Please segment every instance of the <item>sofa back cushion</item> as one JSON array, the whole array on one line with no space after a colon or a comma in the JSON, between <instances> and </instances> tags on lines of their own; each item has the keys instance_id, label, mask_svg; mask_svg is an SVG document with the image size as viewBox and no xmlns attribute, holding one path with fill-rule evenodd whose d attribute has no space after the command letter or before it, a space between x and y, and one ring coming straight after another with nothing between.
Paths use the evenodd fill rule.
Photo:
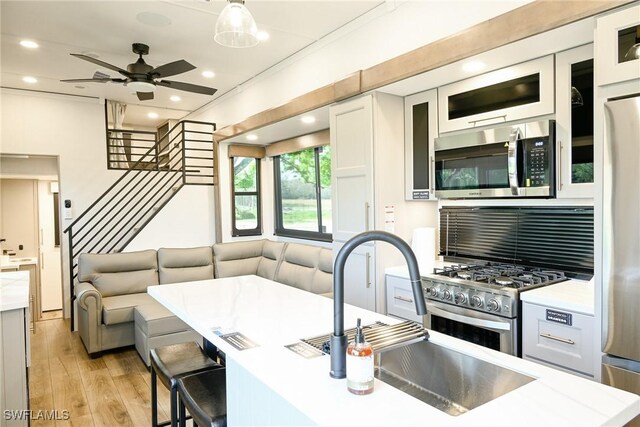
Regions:
<instances>
[{"instance_id":1,"label":"sofa back cushion","mask_svg":"<svg viewBox=\"0 0 640 427\"><path fill-rule=\"evenodd\" d=\"M105 297L146 292L148 285L158 285L158 273L157 256L155 250L146 250L145 251L103 254L84 253L79 256L78 267L78 281L83 282L89 282Z\"/></svg>"},{"instance_id":2,"label":"sofa back cushion","mask_svg":"<svg viewBox=\"0 0 640 427\"><path fill-rule=\"evenodd\" d=\"M159 271L159 280L160 284L165 284L209 279L213 279L214 275L212 247L207 246L206 247L184 248L161 248L157 251Z\"/></svg>"},{"instance_id":3,"label":"sofa back cushion","mask_svg":"<svg viewBox=\"0 0 640 427\"><path fill-rule=\"evenodd\" d=\"M267 240L264 243L262 254L262 258L260 259L256 273L257 275L271 280L275 279L276 272L281 260L286 243Z\"/></svg>"},{"instance_id":4,"label":"sofa back cushion","mask_svg":"<svg viewBox=\"0 0 640 427\"><path fill-rule=\"evenodd\" d=\"M260 261L262 257L262 253L265 240L253 240L251 241L242 241L226 243L217 243L213 245L213 250L215 273L216 278L230 277L244 275L256 275Z\"/></svg>"},{"instance_id":5,"label":"sofa back cushion","mask_svg":"<svg viewBox=\"0 0 640 427\"><path fill-rule=\"evenodd\" d=\"M281 264L277 271L275 280L279 282L318 294L326 294L331 292L332 288L332 250L314 246L293 243L289 243L286 247Z\"/></svg>"}]
</instances>

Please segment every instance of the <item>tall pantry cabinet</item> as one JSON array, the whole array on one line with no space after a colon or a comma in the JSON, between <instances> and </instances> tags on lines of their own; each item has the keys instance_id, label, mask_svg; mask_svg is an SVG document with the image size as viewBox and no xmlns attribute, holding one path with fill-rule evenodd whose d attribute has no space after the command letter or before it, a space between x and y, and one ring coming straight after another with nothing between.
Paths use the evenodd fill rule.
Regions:
<instances>
[{"instance_id":1,"label":"tall pantry cabinet","mask_svg":"<svg viewBox=\"0 0 640 427\"><path fill-rule=\"evenodd\" d=\"M436 204L405 202L404 163L404 101L402 97L379 92L375 92L334 104L330 109L330 138L332 158L332 206L333 252L335 257L346 241L357 234L369 230L384 230L396 234L409 243L413 228L430 225L428 218L435 217ZM388 267L405 264L404 259L397 249L384 242L372 242L358 246L350 255L345 266L345 303L384 313L385 302L384 270Z\"/></svg>"}]
</instances>

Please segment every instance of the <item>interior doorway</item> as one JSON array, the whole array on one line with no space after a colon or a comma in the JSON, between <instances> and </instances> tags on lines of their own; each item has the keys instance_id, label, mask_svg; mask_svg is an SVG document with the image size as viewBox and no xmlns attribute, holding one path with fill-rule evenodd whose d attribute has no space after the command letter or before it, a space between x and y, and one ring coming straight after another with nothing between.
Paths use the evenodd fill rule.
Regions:
<instances>
[{"instance_id":1,"label":"interior doorway","mask_svg":"<svg viewBox=\"0 0 640 427\"><path fill-rule=\"evenodd\" d=\"M61 249L60 242L62 234L60 227L60 202L58 198L58 158L51 156L33 156L0 154L0 211L2 218L0 222L0 237L6 241L2 241L3 259L3 269L17 269L29 271L31 284L30 292L32 316L33 321L62 317L63 298Z\"/></svg>"}]
</instances>

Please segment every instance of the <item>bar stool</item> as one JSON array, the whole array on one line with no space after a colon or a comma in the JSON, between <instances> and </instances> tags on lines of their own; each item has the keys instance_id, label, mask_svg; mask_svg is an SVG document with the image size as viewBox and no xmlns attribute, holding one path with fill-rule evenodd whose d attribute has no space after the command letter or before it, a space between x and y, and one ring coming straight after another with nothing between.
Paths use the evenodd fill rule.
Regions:
<instances>
[{"instance_id":1,"label":"bar stool","mask_svg":"<svg viewBox=\"0 0 640 427\"><path fill-rule=\"evenodd\" d=\"M189 342L155 348L150 351L151 371L151 395L152 417L152 427L158 427L170 425L174 427L177 426L177 379L183 376L200 372L218 369L224 369L221 365L208 357L195 342ZM170 390L171 420L158 424L157 409L158 404L157 397L157 377L163 385Z\"/></svg>"},{"instance_id":2,"label":"bar stool","mask_svg":"<svg viewBox=\"0 0 640 427\"><path fill-rule=\"evenodd\" d=\"M194 425L200 427L226 427L227 423L226 410L226 368L206 371L195 374L180 377L177 381L177 387L179 399L179 413L180 427L186 427L186 422L185 410L188 410L191 415Z\"/></svg>"}]
</instances>

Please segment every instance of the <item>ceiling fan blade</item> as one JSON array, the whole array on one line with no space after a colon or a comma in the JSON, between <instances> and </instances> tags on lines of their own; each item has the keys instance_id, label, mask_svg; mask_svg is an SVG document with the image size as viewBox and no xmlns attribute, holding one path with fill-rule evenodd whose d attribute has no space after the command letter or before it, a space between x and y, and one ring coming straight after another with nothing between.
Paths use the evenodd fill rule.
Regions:
<instances>
[{"instance_id":1,"label":"ceiling fan blade","mask_svg":"<svg viewBox=\"0 0 640 427\"><path fill-rule=\"evenodd\" d=\"M91 78L89 79L71 79L59 80L62 82L70 83L91 82L105 83L111 81L111 78Z\"/></svg>"},{"instance_id":2,"label":"ceiling fan blade","mask_svg":"<svg viewBox=\"0 0 640 427\"><path fill-rule=\"evenodd\" d=\"M179 90L191 92L208 95L213 95L218 89L181 82L165 80L155 82L157 85Z\"/></svg>"},{"instance_id":3,"label":"ceiling fan blade","mask_svg":"<svg viewBox=\"0 0 640 427\"><path fill-rule=\"evenodd\" d=\"M73 53L69 55L82 59L108 69L119 72L121 74L126 76L130 76L129 72L121 68L114 65L109 64L105 62L89 56L81 54L73 54Z\"/></svg>"},{"instance_id":4,"label":"ceiling fan blade","mask_svg":"<svg viewBox=\"0 0 640 427\"><path fill-rule=\"evenodd\" d=\"M150 74L156 75L162 78L179 74L195 69L196 67L184 60L180 60L162 65L150 71Z\"/></svg>"},{"instance_id":5,"label":"ceiling fan blade","mask_svg":"<svg viewBox=\"0 0 640 427\"><path fill-rule=\"evenodd\" d=\"M140 101L150 100L154 99L154 93L152 92L136 92L137 96Z\"/></svg>"}]
</instances>

